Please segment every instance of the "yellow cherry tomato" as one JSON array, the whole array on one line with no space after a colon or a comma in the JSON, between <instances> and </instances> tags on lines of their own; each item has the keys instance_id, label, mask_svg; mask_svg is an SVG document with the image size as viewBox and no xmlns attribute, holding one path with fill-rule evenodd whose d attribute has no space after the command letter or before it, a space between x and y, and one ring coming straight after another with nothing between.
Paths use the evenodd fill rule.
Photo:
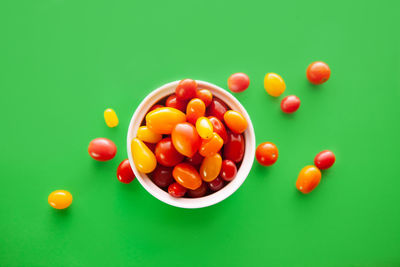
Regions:
<instances>
[{"instance_id":1,"label":"yellow cherry tomato","mask_svg":"<svg viewBox=\"0 0 400 267\"><path fill-rule=\"evenodd\" d=\"M119 121L117 116L114 110L110 108L109 108L104 111L104 118L106 123L108 127L116 127L118 125Z\"/></svg>"},{"instance_id":2,"label":"yellow cherry tomato","mask_svg":"<svg viewBox=\"0 0 400 267\"><path fill-rule=\"evenodd\" d=\"M230 110L224 114L224 120L229 129L233 132L237 134L241 134L242 133L247 129L247 122L243 115L236 111Z\"/></svg>"},{"instance_id":3,"label":"yellow cherry tomato","mask_svg":"<svg viewBox=\"0 0 400 267\"><path fill-rule=\"evenodd\" d=\"M64 209L70 206L72 202L73 199L71 193L65 190L57 190L50 193L50 195L48 197L48 202L53 208L58 209Z\"/></svg>"},{"instance_id":4,"label":"yellow cherry tomato","mask_svg":"<svg viewBox=\"0 0 400 267\"><path fill-rule=\"evenodd\" d=\"M281 95L285 90L286 86L284 81L281 76L275 73L267 73L264 79L264 87L268 94L272 96L277 97Z\"/></svg>"},{"instance_id":5,"label":"yellow cherry tomato","mask_svg":"<svg viewBox=\"0 0 400 267\"><path fill-rule=\"evenodd\" d=\"M131 151L136 168L141 172L145 173L149 173L151 172L156 168L157 164L156 158L152 151L140 140L138 138L134 138L131 142Z\"/></svg>"},{"instance_id":6,"label":"yellow cherry tomato","mask_svg":"<svg viewBox=\"0 0 400 267\"><path fill-rule=\"evenodd\" d=\"M213 126L211 122L208 118L204 117L201 117L197 119L196 124L196 129L198 133L202 139L209 139L212 137L213 133Z\"/></svg>"},{"instance_id":7,"label":"yellow cherry tomato","mask_svg":"<svg viewBox=\"0 0 400 267\"><path fill-rule=\"evenodd\" d=\"M210 182L217 178L220 172L222 163L222 158L219 153L204 158L202 163L200 167L200 175L203 180L207 182Z\"/></svg>"},{"instance_id":8,"label":"yellow cherry tomato","mask_svg":"<svg viewBox=\"0 0 400 267\"><path fill-rule=\"evenodd\" d=\"M158 134L152 131L146 126L140 126L137 132L137 138L144 142L151 143L157 143L162 139L162 135L160 134Z\"/></svg>"},{"instance_id":9,"label":"yellow cherry tomato","mask_svg":"<svg viewBox=\"0 0 400 267\"><path fill-rule=\"evenodd\" d=\"M310 165L305 167L300 171L296 184L297 189L303 193L306 194L310 193L319 183L321 179L321 174L320 170L316 167L312 165Z\"/></svg>"},{"instance_id":10,"label":"yellow cherry tomato","mask_svg":"<svg viewBox=\"0 0 400 267\"><path fill-rule=\"evenodd\" d=\"M169 107L162 107L154 110L150 112L146 115L146 126L151 130L156 133L161 134L171 134L172 130L176 124L181 123L186 121L186 116L184 113L177 109Z\"/></svg>"}]
</instances>

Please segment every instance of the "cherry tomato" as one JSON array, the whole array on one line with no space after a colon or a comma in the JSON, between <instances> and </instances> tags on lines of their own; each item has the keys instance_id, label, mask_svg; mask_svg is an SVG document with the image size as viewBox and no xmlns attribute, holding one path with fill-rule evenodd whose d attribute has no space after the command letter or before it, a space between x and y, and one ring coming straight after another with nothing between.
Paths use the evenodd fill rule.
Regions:
<instances>
[{"instance_id":1,"label":"cherry tomato","mask_svg":"<svg viewBox=\"0 0 400 267\"><path fill-rule=\"evenodd\" d=\"M296 186L298 190L305 194L307 194L311 192L319 183L321 179L321 173L320 171L317 167L311 165L304 167L300 172L298 178L296 182Z\"/></svg>"},{"instance_id":2,"label":"cherry tomato","mask_svg":"<svg viewBox=\"0 0 400 267\"><path fill-rule=\"evenodd\" d=\"M202 156L197 152L190 158L186 158L185 162L186 162L194 166L198 166L199 165L202 163L204 157Z\"/></svg>"},{"instance_id":3,"label":"cherry tomato","mask_svg":"<svg viewBox=\"0 0 400 267\"><path fill-rule=\"evenodd\" d=\"M207 193L207 187L206 183L203 182L200 187L194 190L190 190L190 189L187 191L188 195L189 196L193 198L197 198L202 197Z\"/></svg>"},{"instance_id":4,"label":"cherry tomato","mask_svg":"<svg viewBox=\"0 0 400 267\"><path fill-rule=\"evenodd\" d=\"M220 177L218 177L212 181L208 183L209 189L210 187L210 190L215 192L218 191L223 188L224 184L223 178L222 180Z\"/></svg>"},{"instance_id":5,"label":"cherry tomato","mask_svg":"<svg viewBox=\"0 0 400 267\"><path fill-rule=\"evenodd\" d=\"M63 209L68 208L71 204L73 199L71 193L65 190L57 190L50 193L50 195L48 197L48 202L53 208L58 209Z\"/></svg>"},{"instance_id":6,"label":"cherry tomato","mask_svg":"<svg viewBox=\"0 0 400 267\"><path fill-rule=\"evenodd\" d=\"M168 188L168 193L172 196L178 198L183 197L186 193L187 189L179 184L175 182L176 183L171 184Z\"/></svg>"},{"instance_id":7,"label":"cherry tomato","mask_svg":"<svg viewBox=\"0 0 400 267\"><path fill-rule=\"evenodd\" d=\"M237 173L237 169L236 165L233 161L229 160L223 160L222 162L220 174L220 177L224 180L228 182L233 180L235 177Z\"/></svg>"},{"instance_id":8,"label":"cherry tomato","mask_svg":"<svg viewBox=\"0 0 400 267\"><path fill-rule=\"evenodd\" d=\"M110 140L105 138L96 138L91 141L88 148L89 155L94 159L98 161L107 161L112 159L116 155L117 149L117 148L113 141Z\"/></svg>"},{"instance_id":9,"label":"cherry tomato","mask_svg":"<svg viewBox=\"0 0 400 267\"><path fill-rule=\"evenodd\" d=\"M319 61L315 62L314 62L309 65L306 72L307 78L310 82L317 85L320 84L324 83L329 80L330 74L331 72L329 67L326 63Z\"/></svg>"},{"instance_id":10,"label":"cherry tomato","mask_svg":"<svg viewBox=\"0 0 400 267\"><path fill-rule=\"evenodd\" d=\"M329 150L324 150L317 154L314 160L314 162L315 166L322 170L330 168L335 162L335 156L333 152Z\"/></svg>"},{"instance_id":11,"label":"cherry tomato","mask_svg":"<svg viewBox=\"0 0 400 267\"><path fill-rule=\"evenodd\" d=\"M278 150L275 144L274 144L270 142L266 142L259 144L256 150L256 158L259 163L264 166L270 166L274 164L277 161L278 157Z\"/></svg>"},{"instance_id":12,"label":"cherry tomato","mask_svg":"<svg viewBox=\"0 0 400 267\"><path fill-rule=\"evenodd\" d=\"M156 104L150 108L149 112L150 112L158 108L161 108L165 106L160 104Z\"/></svg>"},{"instance_id":13,"label":"cherry tomato","mask_svg":"<svg viewBox=\"0 0 400 267\"><path fill-rule=\"evenodd\" d=\"M223 140L223 142L225 145L228 139L228 135L226 129L224 125L218 118L212 116L208 117L213 126L213 131L219 135Z\"/></svg>"},{"instance_id":14,"label":"cherry tomato","mask_svg":"<svg viewBox=\"0 0 400 267\"><path fill-rule=\"evenodd\" d=\"M196 94L196 97L200 99L204 102L205 106L208 107L211 103L213 96L211 92L209 90L205 89L200 89L202 90L198 90Z\"/></svg>"},{"instance_id":15,"label":"cherry tomato","mask_svg":"<svg viewBox=\"0 0 400 267\"><path fill-rule=\"evenodd\" d=\"M181 162L184 158L184 156L177 151L174 146L170 137L169 137L162 139L156 146L155 152L156 158L158 163L165 166L170 167L174 166Z\"/></svg>"},{"instance_id":16,"label":"cherry tomato","mask_svg":"<svg viewBox=\"0 0 400 267\"><path fill-rule=\"evenodd\" d=\"M158 165L154 171L152 172L150 176L152 180L155 184L161 188L165 188L167 187L174 182L174 180L172 176L172 168L163 166L162 165Z\"/></svg>"},{"instance_id":17,"label":"cherry tomato","mask_svg":"<svg viewBox=\"0 0 400 267\"><path fill-rule=\"evenodd\" d=\"M221 155L217 153L211 156L205 157L200 167L200 171L199 172L201 177L204 181L209 182L213 180L218 177L219 174L221 169L222 160Z\"/></svg>"},{"instance_id":18,"label":"cherry tomato","mask_svg":"<svg viewBox=\"0 0 400 267\"><path fill-rule=\"evenodd\" d=\"M243 159L245 147L245 144L243 135L230 132L229 131L227 144L224 147L224 159L228 159L234 161L232 162L239 163Z\"/></svg>"},{"instance_id":19,"label":"cherry tomato","mask_svg":"<svg viewBox=\"0 0 400 267\"><path fill-rule=\"evenodd\" d=\"M197 119L205 115L205 112L206 108L204 103L201 99L195 98L191 100L190 101L187 106L186 111L186 115L187 121L193 124L194 126L196 123Z\"/></svg>"},{"instance_id":20,"label":"cherry tomato","mask_svg":"<svg viewBox=\"0 0 400 267\"><path fill-rule=\"evenodd\" d=\"M119 123L119 121L116 113L113 109L109 108L104 111L104 118L106 123L108 127L116 127Z\"/></svg>"},{"instance_id":21,"label":"cherry tomato","mask_svg":"<svg viewBox=\"0 0 400 267\"><path fill-rule=\"evenodd\" d=\"M173 176L176 181L177 182L184 187L188 189L194 190L200 187L202 183L201 177L200 176L196 169L192 166L186 163L181 163L177 165L176 165L173 170Z\"/></svg>"},{"instance_id":22,"label":"cherry tomato","mask_svg":"<svg viewBox=\"0 0 400 267\"><path fill-rule=\"evenodd\" d=\"M285 83L281 76L275 73L267 73L264 79L264 87L268 94L272 96L277 97L279 96L285 91L286 87Z\"/></svg>"},{"instance_id":23,"label":"cherry tomato","mask_svg":"<svg viewBox=\"0 0 400 267\"><path fill-rule=\"evenodd\" d=\"M217 118L222 122L224 119L223 117L225 113L228 109L226 105L223 101L219 99L214 97L210 105L208 106L207 111L207 115L209 116L213 116Z\"/></svg>"},{"instance_id":24,"label":"cherry tomato","mask_svg":"<svg viewBox=\"0 0 400 267\"><path fill-rule=\"evenodd\" d=\"M211 138L202 140L201 145L199 151L200 154L205 157L214 155L215 154L219 152L223 145L223 140L218 134L214 132Z\"/></svg>"},{"instance_id":25,"label":"cherry tomato","mask_svg":"<svg viewBox=\"0 0 400 267\"><path fill-rule=\"evenodd\" d=\"M236 111L230 110L224 114L224 120L229 129L233 132L239 134L244 132L247 128L247 122L243 115Z\"/></svg>"},{"instance_id":26,"label":"cherry tomato","mask_svg":"<svg viewBox=\"0 0 400 267\"><path fill-rule=\"evenodd\" d=\"M184 122L185 123L180 123L175 126L173 130L171 135L173 144L176 150L183 155L188 156L186 157L191 157L197 152L199 148L201 143L201 139L198 134L194 126L190 123Z\"/></svg>"},{"instance_id":27,"label":"cherry tomato","mask_svg":"<svg viewBox=\"0 0 400 267\"><path fill-rule=\"evenodd\" d=\"M189 79L183 79L185 80L181 80L175 90L175 93L178 99L183 100L188 100L196 97L197 85L196 81Z\"/></svg>"},{"instance_id":28,"label":"cherry tomato","mask_svg":"<svg viewBox=\"0 0 400 267\"><path fill-rule=\"evenodd\" d=\"M150 130L156 133L161 134L170 134L177 123L181 123L186 121L186 115L182 112L174 108L166 107L162 107L164 108L159 108L150 112L146 116L146 124Z\"/></svg>"},{"instance_id":29,"label":"cherry tomato","mask_svg":"<svg viewBox=\"0 0 400 267\"><path fill-rule=\"evenodd\" d=\"M137 138L144 142L149 143L155 143L159 142L162 138L162 135L156 133L151 130L146 126L140 126L137 132Z\"/></svg>"},{"instance_id":30,"label":"cherry tomato","mask_svg":"<svg viewBox=\"0 0 400 267\"><path fill-rule=\"evenodd\" d=\"M179 100L178 100L176 95L174 94L173 94L169 96L166 101L166 106L169 107L177 109L183 112L186 112L187 101Z\"/></svg>"},{"instance_id":31,"label":"cherry tomato","mask_svg":"<svg viewBox=\"0 0 400 267\"><path fill-rule=\"evenodd\" d=\"M124 159L119 165L117 169L117 177L120 182L128 184L134 180L135 176L133 172L128 159Z\"/></svg>"},{"instance_id":32,"label":"cherry tomato","mask_svg":"<svg viewBox=\"0 0 400 267\"><path fill-rule=\"evenodd\" d=\"M196 124L196 129L199 135L202 139L208 139L212 137L213 131L213 126L211 122L208 118L204 117L201 117L197 119Z\"/></svg>"},{"instance_id":33,"label":"cherry tomato","mask_svg":"<svg viewBox=\"0 0 400 267\"><path fill-rule=\"evenodd\" d=\"M281 100L281 108L284 113L292 113L296 111L297 111L300 106L300 100L297 96L293 95L289 95L291 96L287 96Z\"/></svg>"},{"instance_id":34,"label":"cherry tomato","mask_svg":"<svg viewBox=\"0 0 400 267\"><path fill-rule=\"evenodd\" d=\"M140 140L138 138L134 138L131 142L131 151L133 159L134 162L136 167L139 171L144 173L148 173L152 172L155 168L157 164L156 158L152 151Z\"/></svg>"},{"instance_id":35,"label":"cherry tomato","mask_svg":"<svg viewBox=\"0 0 400 267\"><path fill-rule=\"evenodd\" d=\"M231 91L236 93L241 92L245 90L249 87L250 82L249 78L246 74L242 73L234 73L236 74L232 74L228 79L228 86Z\"/></svg>"}]
</instances>

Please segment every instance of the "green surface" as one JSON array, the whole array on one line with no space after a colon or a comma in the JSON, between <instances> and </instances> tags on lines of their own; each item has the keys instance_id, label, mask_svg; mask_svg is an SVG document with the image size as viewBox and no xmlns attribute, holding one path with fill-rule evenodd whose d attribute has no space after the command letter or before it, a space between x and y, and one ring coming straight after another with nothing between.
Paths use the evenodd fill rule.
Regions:
<instances>
[{"instance_id":1,"label":"green surface","mask_svg":"<svg viewBox=\"0 0 400 267\"><path fill-rule=\"evenodd\" d=\"M398 2L335 1L228 1L133 1L39 0L31 1L1 0L0 5L0 85L1 93L0 266L298 266L400 266L400 182L398 168L400 143L399 138L400 56ZM162 203L146 192L136 180L129 185L121 184L115 177L116 166L126 157L126 134L129 121L138 104L152 90L165 83L187 77L208 81L224 87L230 73L246 72L251 80L250 89L236 96L247 108L255 127L257 142L272 141L279 147L279 161L273 167L264 168L255 163L246 181L236 193L218 205L198 210L178 209ZM324 171L321 184L309 195L302 195L295 190L296 177L302 167L313 162L315 154L324 149L332 149L338 159L332 170ZM268 72L278 72L286 81L287 89L284 95L295 94L303 101L299 111L289 116L280 112L280 100L268 96L263 89L263 77ZM88 142L95 137L108 137L118 145L118 154L112 161L104 163L95 162L87 154ZM331 80L322 86L311 86L305 78L306 67L314 60L325 60L332 69ZM55 189L67 189L73 194L74 202L68 210L56 211L47 204L47 195ZM109 107L115 108L121 123L116 129L107 128L103 120L103 110Z\"/></svg>"}]
</instances>

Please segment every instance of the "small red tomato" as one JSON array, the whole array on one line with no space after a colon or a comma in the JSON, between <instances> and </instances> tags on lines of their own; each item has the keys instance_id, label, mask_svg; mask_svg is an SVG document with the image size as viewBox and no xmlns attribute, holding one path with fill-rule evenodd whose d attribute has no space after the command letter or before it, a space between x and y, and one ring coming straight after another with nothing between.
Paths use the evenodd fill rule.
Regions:
<instances>
[{"instance_id":1,"label":"small red tomato","mask_svg":"<svg viewBox=\"0 0 400 267\"><path fill-rule=\"evenodd\" d=\"M287 96L281 100L281 108L284 113L292 113L296 111L297 111L300 106L300 100L297 96L293 95L289 95L291 96Z\"/></svg>"},{"instance_id":2,"label":"small red tomato","mask_svg":"<svg viewBox=\"0 0 400 267\"><path fill-rule=\"evenodd\" d=\"M158 163L165 166L170 167L174 166L181 162L184 158L184 156L177 151L174 146L170 137L167 137L158 142L156 146L155 153L156 158Z\"/></svg>"},{"instance_id":3,"label":"small red tomato","mask_svg":"<svg viewBox=\"0 0 400 267\"><path fill-rule=\"evenodd\" d=\"M159 104L155 104L157 105L152 106L148 112L150 112L158 108L164 107L164 105Z\"/></svg>"},{"instance_id":4,"label":"small red tomato","mask_svg":"<svg viewBox=\"0 0 400 267\"><path fill-rule=\"evenodd\" d=\"M228 86L231 91L236 93L241 92L245 90L249 87L250 82L249 78L246 74L242 73L234 73L236 74L232 74L228 79Z\"/></svg>"},{"instance_id":5,"label":"small red tomato","mask_svg":"<svg viewBox=\"0 0 400 267\"><path fill-rule=\"evenodd\" d=\"M325 82L329 79L330 75L331 72L329 67L326 63L319 61L310 64L307 69L306 73L308 80L312 83L317 85Z\"/></svg>"},{"instance_id":6,"label":"small red tomato","mask_svg":"<svg viewBox=\"0 0 400 267\"><path fill-rule=\"evenodd\" d=\"M322 170L330 168L335 162L335 156L333 152L329 150L324 150L317 154L314 160L315 166Z\"/></svg>"},{"instance_id":7,"label":"small red tomato","mask_svg":"<svg viewBox=\"0 0 400 267\"><path fill-rule=\"evenodd\" d=\"M222 163L221 167L220 176L223 180L228 181L228 182L233 180L235 177L237 173L237 169L236 165L233 161L229 160L223 160Z\"/></svg>"},{"instance_id":8,"label":"small red tomato","mask_svg":"<svg viewBox=\"0 0 400 267\"><path fill-rule=\"evenodd\" d=\"M183 122L185 123L180 123L176 124L172 131L171 135L173 144L176 150L183 155L188 157L192 157L198 150L201 144L201 139L197 132L196 128L191 124L187 122Z\"/></svg>"},{"instance_id":9,"label":"small red tomato","mask_svg":"<svg viewBox=\"0 0 400 267\"><path fill-rule=\"evenodd\" d=\"M186 192L188 192L188 196L189 196L193 198L198 198L204 196L207 192L207 185L203 182L201 186L198 188L194 190L190 190L190 189Z\"/></svg>"},{"instance_id":10,"label":"small red tomato","mask_svg":"<svg viewBox=\"0 0 400 267\"><path fill-rule=\"evenodd\" d=\"M175 93L178 99L183 100L189 100L196 97L197 85L196 81L189 79L183 79L185 80L181 80L175 90Z\"/></svg>"},{"instance_id":11,"label":"small red tomato","mask_svg":"<svg viewBox=\"0 0 400 267\"><path fill-rule=\"evenodd\" d=\"M117 169L117 177L120 182L128 184L134 180L135 176L133 172L128 159L124 159L119 165Z\"/></svg>"},{"instance_id":12,"label":"small red tomato","mask_svg":"<svg viewBox=\"0 0 400 267\"><path fill-rule=\"evenodd\" d=\"M205 115L206 107L204 103L201 99L197 98L193 98L195 99L191 99L186 108L186 117L187 121L195 125L198 118L202 117Z\"/></svg>"},{"instance_id":13,"label":"small red tomato","mask_svg":"<svg viewBox=\"0 0 400 267\"><path fill-rule=\"evenodd\" d=\"M197 152L190 158L186 158L185 162L186 162L194 166L199 166L202 162L204 157Z\"/></svg>"},{"instance_id":14,"label":"small red tomato","mask_svg":"<svg viewBox=\"0 0 400 267\"><path fill-rule=\"evenodd\" d=\"M242 160L244 155L245 145L244 138L242 134L237 134L230 132L229 132L228 136L228 140L225 146L223 151L224 153L224 159L228 159L234 161L232 162L238 163Z\"/></svg>"},{"instance_id":15,"label":"small red tomato","mask_svg":"<svg viewBox=\"0 0 400 267\"><path fill-rule=\"evenodd\" d=\"M209 90L205 89L201 89L197 91L196 96L197 98L201 99L204 103L207 108L211 103L213 97L211 92Z\"/></svg>"},{"instance_id":16,"label":"small red tomato","mask_svg":"<svg viewBox=\"0 0 400 267\"><path fill-rule=\"evenodd\" d=\"M207 116L213 116L217 118L222 122L224 121L224 115L225 113L228 109L225 103L221 100L215 97L214 97L210 105L208 106L207 111Z\"/></svg>"},{"instance_id":17,"label":"small red tomato","mask_svg":"<svg viewBox=\"0 0 400 267\"><path fill-rule=\"evenodd\" d=\"M150 176L153 182L158 186L162 188L166 188L167 187L174 182L174 180L172 174L172 168L166 167L161 165L157 165L156 169L152 172Z\"/></svg>"},{"instance_id":18,"label":"small red tomato","mask_svg":"<svg viewBox=\"0 0 400 267\"><path fill-rule=\"evenodd\" d=\"M183 112L186 112L187 101L179 100L175 94L173 94L169 96L166 101L166 107L169 107L177 109Z\"/></svg>"},{"instance_id":19,"label":"small red tomato","mask_svg":"<svg viewBox=\"0 0 400 267\"><path fill-rule=\"evenodd\" d=\"M176 183L171 184L168 188L168 193L172 196L178 198L183 197L187 191L188 190L179 184L175 182Z\"/></svg>"},{"instance_id":20,"label":"small red tomato","mask_svg":"<svg viewBox=\"0 0 400 267\"><path fill-rule=\"evenodd\" d=\"M228 136L227 131L224 125L218 118L212 116L208 117L213 126L213 131L216 133L223 139L224 143L225 145L228 139Z\"/></svg>"},{"instance_id":21,"label":"small red tomato","mask_svg":"<svg viewBox=\"0 0 400 267\"><path fill-rule=\"evenodd\" d=\"M223 178L222 180L220 177L217 177L217 178L210 182L208 182L208 187L209 185L210 190L215 192L218 191L223 188L224 184Z\"/></svg>"},{"instance_id":22,"label":"small red tomato","mask_svg":"<svg viewBox=\"0 0 400 267\"><path fill-rule=\"evenodd\" d=\"M94 159L98 161L107 161L112 159L116 155L117 149L117 148L113 141L110 140L105 138L96 138L91 141L88 148L89 155Z\"/></svg>"},{"instance_id":23,"label":"small red tomato","mask_svg":"<svg viewBox=\"0 0 400 267\"><path fill-rule=\"evenodd\" d=\"M256 150L256 158L259 163L264 166L270 166L274 164L277 161L278 157L278 150L275 144L274 144L270 142L264 142L259 145Z\"/></svg>"}]
</instances>

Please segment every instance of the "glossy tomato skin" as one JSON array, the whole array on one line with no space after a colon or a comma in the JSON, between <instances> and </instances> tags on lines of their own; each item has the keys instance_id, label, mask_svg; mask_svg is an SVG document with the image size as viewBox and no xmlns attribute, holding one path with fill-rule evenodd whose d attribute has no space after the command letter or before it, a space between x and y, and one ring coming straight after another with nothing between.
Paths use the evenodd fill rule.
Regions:
<instances>
[{"instance_id":1,"label":"glossy tomato skin","mask_svg":"<svg viewBox=\"0 0 400 267\"><path fill-rule=\"evenodd\" d=\"M156 158L154 154L147 145L145 145L142 141L137 138L133 138L131 142L131 151L134 163L138 171L145 173L149 173L153 171L156 167L157 166L157 162Z\"/></svg>"},{"instance_id":2,"label":"glossy tomato skin","mask_svg":"<svg viewBox=\"0 0 400 267\"><path fill-rule=\"evenodd\" d=\"M242 73L234 73L236 74L232 74L228 79L228 87L231 91L236 93L241 92L245 90L249 87L250 82L249 78L246 74Z\"/></svg>"},{"instance_id":3,"label":"glossy tomato skin","mask_svg":"<svg viewBox=\"0 0 400 267\"><path fill-rule=\"evenodd\" d=\"M123 183L128 184L134 180L135 176L133 172L128 159L124 159L119 165L117 169L117 177L119 181Z\"/></svg>"},{"instance_id":4,"label":"glossy tomato skin","mask_svg":"<svg viewBox=\"0 0 400 267\"><path fill-rule=\"evenodd\" d=\"M203 139L200 146L199 151L200 154L205 157L211 156L219 152L221 149L223 145L223 140L218 134L214 132L212 135L212 137L208 139Z\"/></svg>"},{"instance_id":5,"label":"glossy tomato skin","mask_svg":"<svg viewBox=\"0 0 400 267\"><path fill-rule=\"evenodd\" d=\"M161 108L165 106L160 104L156 104L152 106L148 112L150 112L158 108Z\"/></svg>"},{"instance_id":6,"label":"glossy tomato skin","mask_svg":"<svg viewBox=\"0 0 400 267\"><path fill-rule=\"evenodd\" d=\"M314 190L318 185L320 183L321 177L321 173L320 171L317 167L310 165L305 167L299 172L298 178L296 182L296 188L301 192L305 194L307 194Z\"/></svg>"},{"instance_id":7,"label":"glossy tomato skin","mask_svg":"<svg viewBox=\"0 0 400 267\"><path fill-rule=\"evenodd\" d=\"M230 110L224 114L224 119L225 123L232 132L239 134L244 132L247 128L247 122L243 115L236 111Z\"/></svg>"},{"instance_id":8,"label":"glossy tomato skin","mask_svg":"<svg viewBox=\"0 0 400 267\"><path fill-rule=\"evenodd\" d=\"M197 198L202 197L207 193L207 186L205 182L203 182L200 187L194 190L190 190L190 188L187 192L188 196L193 198Z\"/></svg>"},{"instance_id":9,"label":"glossy tomato skin","mask_svg":"<svg viewBox=\"0 0 400 267\"><path fill-rule=\"evenodd\" d=\"M63 209L67 208L71 205L73 198L70 192L69 192L65 190L55 190L57 191L53 191L48 197L48 202L50 205L51 206L56 209Z\"/></svg>"},{"instance_id":10,"label":"glossy tomato skin","mask_svg":"<svg viewBox=\"0 0 400 267\"><path fill-rule=\"evenodd\" d=\"M187 190L186 188L175 182L176 183L171 184L168 188L168 193L172 196L178 198L182 197L186 194Z\"/></svg>"},{"instance_id":11,"label":"glossy tomato skin","mask_svg":"<svg viewBox=\"0 0 400 267\"><path fill-rule=\"evenodd\" d=\"M156 146L155 153L156 158L158 163L164 166L171 167L176 165L182 161L183 161L184 157L184 156L177 151L174 146L170 137L167 137L158 142Z\"/></svg>"},{"instance_id":12,"label":"glossy tomato skin","mask_svg":"<svg viewBox=\"0 0 400 267\"><path fill-rule=\"evenodd\" d=\"M186 158L185 162L191 164L191 165L197 167L195 166L199 166L202 162L204 157L197 152L190 158Z\"/></svg>"},{"instance_id":13,"label":"glossy tomato skin","mask_svg":"<svg viewBox=\"0 0 400 267\"><path fill-rule=\"evenodd\" d=\"M242 161L244 155L245 145L244 138L242 134L237 134L230 132L228 134L228 139L227 143L224 147L223 153L224 155L224 159L228 159L234 161L232 162L238 163Z\"/></svg>"},{"instance_id":14,"label":"glossy tomato skin","mask_svg":"<svg viewBox=\"0 0 400 267\"><path fill-rule=\"evenodd\" d=\"M278 152L276 145L270 142L264 142L259 145L256 150L256 158L259 163L264 166L270 166L274 164L277 160L279 155Z\"/></svg>"},{"instance_id":15,"label":"glossy tomato skin","mask_svg":"<svg viewBox=\"0 0 400 267\"><path fill-rule=\"evenodd\" d=\"M274 97L278 97L279 96L285 91L286 87L285 83L281 76L275 73L267 73L264 79L264 87L267 93L270 95Z\"/></svg>"},{"instance_id":16,"label":"glossy tomato skin","mask_svg":"<svg viewBox=\"0 0 400 267\"><path fill-rule=\"evenodd\" d=\"M181 80L175 90L175 93L178 99L183 100L189 100L196 97L197 88L197 84L196 81L189 79L183 79L185 80Z\"/></svg>"},{"instance_id":17,"label":"glossy tomato skin","mask_svg":"<svg viewBox=\"0 0 400 267\"><path fill-rule=\"evenodd\" d=\"M287 96L281 100L281 110L285 113L293 113L299 109L301 103L300 99L297 96L293 95L289 95L291 96Z\"/></svg>"},{"instance_id":18,"label":"glossy tomato skin","mask_svg":"<svg viewBox=\"0 0 400 267\"><path fill-rule=\"evenodd\" d=\"M187 101L179 100L175 94L173 94L169 96L166 101L166 106L169 107L177 109L183 112L186 112Z\"/></svg>"},{"instance_id":19,"label":"glossy tomato skin","mask_svg":"<svg viewBox=\"0 0 400 267\"><path fill-rule=\"evenodd\" d=\"M91 141L88 148L89 155L94 159L98 161L107 161L112 159L116 155L117 149L117 148L113 141L110 140L106 138L96 138Z\"/></svg>"},{"instance_id":20,"label":"glossy tomato skin","mask_svg":"<svg viewBox=\"0 0 400 267\"><path fill-rule=\"evenodd\" d=\"M212 181L208 183L208 187L209 187L211 191L215 192L218 191L223 188L224 184L224 180L219 177L218 177Z\"/></svg>"},{"instance_id":21,"label":"glossy tomato skin","mask_svg":"<svg viewBox=\"0 0 400 267\"><path fill-rule=\"evenodd\" d=\"M326 63L319 61L315 62L314 62L309 65L306 72L307 78L311 83L316 85L324 83L329 79L331 72L331 71L329 67Z\"/></svg>"},{"instance_id":22,"label":"glossy tomato skin","mask_svg":"<svg viewBox=\"0 0 400 267\"><path fill-rule=\"evenodd\" d=\"M171 134L172 130L176 124L181 123L186 121L186 115L182 112L177 109L169 107L164 107L153 110L146 115L146 125L149 129L155 133L162 134Z\"/></svg>"},{"instance_id":23,"label":"glossy tomato skin","mask_svg":"<svg viewBox=\"0 0 400 267\"><path fill-rule=\"evenodd\" d=\"M208 117L209 121L212 123L214 132L218 134L223 140L223 142L225 145L228 139L228 136L227 131L223 123L217 118L213 116L209 116L211 117Z\"/></svg>"},{"instance_id":24,"label":"glossy tomato skin","mask_svg":"<svg viewBox=\"0 0 400 267\"><path fill-rule=\"evenodd\" d=\"M174 182L174 180L172 174L172 168L163 166L162 165L158 165L154 171L152 172L150 176L153 182L158 186L162 188L166 188L167 187Z\"/></svg>"},{"instance_id":25,"label":"glossy tomato skin","mask_svg":"<svg viewBox=\"0 0 400 267\"><path fill-rule=\"evenodd\" d=\"M235 163L233 161L229 160L223 160L222 162L220 174L220 177L224 180L228 182L233 180L235 177L237 173L237 167Z\"/></svg>"},{"instance_id":26,"label":"glossy tomato skin","mask_svg":"<svg viewBox=\"0 0 400 267\"><path fill-rule=\"evenodd\" d=\"M187 121L194 125L196 124L197 119L204 116L205 115L206 107L204 103L201 99L197 98L191 99L187 106L186 111L186 115Z\"/></svg>"},{"instance_id":27,"label":"glossy tomato skin","mask_svg":"<svg viewBox=\"0 0 400 267\"><path fill-rule=\"evenodd\" d=\"M328 150L324 150L317 154L314 160L314 162L315 166L322 170L330 168L335 162L336 159L334 154L332 151Z\"/></svg>"},{"instance_id":28,"label":"glossy tomato skin","mask_svg":"<svg viewBox=\"0 0 400 267\"><path fill-rule=\"evenodd\" d=\"M204 103L207 108L211 103L213 98L213 97L212 93L209 90L205 89L201 89L197 91L196 96L197 98L201 99Z\"/></svg>"},{"instance_id":29,"label":"glossy tomato skin","mask_svg":"<svg viewBox=\"0 0 400 267\"><path fill-rule=\"evenodd\" d=\"M217 178L220 172L222 163L222 158L219 153L217 153L211 156L205 157L200 167L199 172L202 179L206 182L210 182L216 178Z\"/></svg>"},{"instance_id":30,"label":"glossy tomato skin","mask_svg":"<svg viewBox=\"0 0 400 267\"><path fill-rule=\"evenodd\" d=\"M214 97L211 103L208 107L207 110L207 114L208 116L212 116L218 118L222 123L224 120L224 115L225 113L228 109L225 103L221 100L215 97Z\"/></svg>"},{"instance_id":31,"label":"glossy tomato skin","mask_svg":"<svg viewBox=\"0 0 400 267\"><path fill-rule=\"evenodd\" d=\"M181 163L177 165L176 165L173 170L173 176L176 182L177 182L184 187L188 189L194 190L200 187L202 183L202 181L200 175L197 171L192 165L185 163Z\"/></svg>"},{"instance_id":32,"label":"glossy tomato skin","mask_svg":"<svg viewBox=\"0 0 400 267\"><path fill-rule=\"evenodd\" d=\"M176 125L172 131L171 135L173 144L176 150L183 155L188 157L192 157L198 150L201 144L201 139L197 132L196 128L191 124L186 122L184 123L180 123Z\"/></svg>"}]
</instances>

